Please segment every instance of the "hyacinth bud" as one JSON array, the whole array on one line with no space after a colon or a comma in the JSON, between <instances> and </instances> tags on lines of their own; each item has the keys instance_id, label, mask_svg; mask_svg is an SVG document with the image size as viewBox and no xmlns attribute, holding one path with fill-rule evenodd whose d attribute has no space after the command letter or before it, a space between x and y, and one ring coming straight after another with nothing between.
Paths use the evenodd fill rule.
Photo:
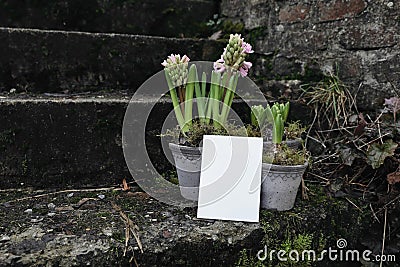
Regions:
<instances>
[{"instance_id":1,"label":"hyacinth bud","mask_svg":"<svg viewBox=\"0 0 400 267\"><path fill-rule=\"evenodd\" d=\"M175 54L171 54L162 64L169 75L174 86L180 86L186 84L188 73L188 63L190 60L185 54L182 58L179 54L173 55Z\"/></svg>"},{"instance_id":2,"label":"hyacinth bud","mask_svg":"<svg viewBox=\"0 0 400 267\"><path fill-rule=\"evenodd\" d=\"M233 57L234 59L238 59L240 56L238 52L239 51L235 51Z\"/></svg>"},{"instance_id":3,"label":"hyacinth bud","mask_svg":"<svg viewBox=\"0 0 400 267\"><path fill-rule=\"evenodd\" d=\"M221 57L218 61L214 63L214 67L215 71L222 72L227 68L232 68L232 69L240 72L242 76L246 76L248 71L252 64L245 61L247 55L254 52L252 49L251 45L245 42L244 41L240 34L231 34L229 41Z\"/></svg>"},{"instance_id":4,"label":"hyacinth bud","mask_svg":"<svg viewBox=\"0 0 400 267\"><path fill-rule=\"evenodd\" d=\"M231 67L237 70L241 66L239 65L238 67L238 61L241 61L241 55L243 52L242 43L243 45L243 40L239 34L232 34L231 33L229 42L226 48L222 57L224 60L226 65Z\"/></svg>"},{"instance_id":5,"label":"hyacinth bud","mask_svg":"<svg viewBox=\"0 0 400 267\"><path fill-rule=\"evenodd\" d=\"M228 52L226 53L226 57L228 61L228 62L232 60L232 56L230 52Z\"/></svg>"}]
</instances>

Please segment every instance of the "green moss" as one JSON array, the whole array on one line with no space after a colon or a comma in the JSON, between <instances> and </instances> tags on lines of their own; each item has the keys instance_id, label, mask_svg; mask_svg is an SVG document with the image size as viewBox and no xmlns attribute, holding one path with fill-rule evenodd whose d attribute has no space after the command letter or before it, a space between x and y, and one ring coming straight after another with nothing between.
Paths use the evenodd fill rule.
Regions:
<instances>
[{"instance_id":1,"label":"green moss","mask_svg":"<svg viewBox=\"0 0 400 267\"><path fill-rule=\"evenodd\" d=\"M244 249L240 252L239 257L239 258L235 266L242 267L242 266L245 267L251 266L252 267L260 267L264 266L262 262L258 260L257 259L256 257L252 256L248 250Z\"/></svg>"},{"instance_id":2,"label":"green moss","mask_svg":"<svg viewBox=\"0 0 400 267\"><path fill-rule=\"evenodd\" d=\"M301 78L301 79L304 83L317 82L323 79L323 74L321 70L316 68L316 67L311 68L310 66L306 66L304 70L304 74Z\"/></svg>"},{"instance_id":3,"label":"green moss","mask_svg":"<svg viewBox=\"0 0 400 267\"><path fill-rule=\"evenodd\" d=\"M120 50L115 49L111 49L110 48L109 53L110 58L117 57L119 57L121 53L120 54Z\"/></svg>"},{"instance_id":4,"label":"green moss","mask_svg":"<svg viewBox=\"0 0 400 267\"><path fill-rule=\"evenodd\" d=\"M244 24L240 22L234 22L228 19L223 21L221 30L225 33L229 39L229 35L232 34L239 33L243 33L244 31Z\"/></svg>"},{"instance_id":5,"label":"green moss","mask_svg":"<svg viewBox=\"0 0 400 267\"><path fill-rule=\"evenodd\" d=\"M182 135L180 142L183 144L193 147L198 147L202 141L204 135L219 135L228 136L226 135L235 136L247 136L249 132L251 134L255 134L255 133L243 126L237 126L233 124L226 124L224 129L222 126L214 126L214 124L205 124L195 121L190 127L186 137L184 139ZM177 140L180 135L179 128L175 128L167 131L163 136L169 136L176 140Z\"/></svg>"},{"instance_id":6,"label":"green moss","mask_svg":"<svg viewBox=\"0 0 400 267\"><path fill-rule=\"evenodd\" d=\"M300 121L295 121L297 122L293 122L289 123L287 127L285 127L285 132L286 138L290 140L290 139L294 140L293 139L301 138L302 133L305 132L306 129L307 128L302 126Z\"/></svg>"},{"instance_id":7,"label":"green moss","mask_svg":"<svg viewBox=\"0 0 400 267\"><path fill-rule=\"evenodd\" d=\"M115 120L100 118L102 119L98 119L94 126L94 129L97 130L101 130L101 131L105 129L120 129L121 126L119 122L118 124L118 121L113 121Z\"/></svg>"},{"instance_id":8,"label":"green moss","mask_svg":"<svg viewBox=\"0 0 400 267\"><path fill-rule=\"evenodd\" d=\"M222 18L217 14L215 14L212 19L205 23L200 23L199 28L202 32L206 33L207 31L207 35L210 35L221 30L222 34L219 39L225 41L229 39L230 34L234 34L236 33L243 34L245 30L244 24L241 22L236 22L229 19L223 18Z\"/></svg>"},{"instance_id":9,"label":"green moss","mask_svg":"<svg viewBox=\"0 0 400 267\"><path fill-rule=\"evenodd\" d=\"M250 30L246 33L246 38L250 44L254 45L255 44L257 40L261 39L267 35L267 32L268 28L266 27L261 26Z\"/></svg>"},{"instance_id":10,"label":"green moss","mask_svg":"<svg viewBox=\"0 0 400 267\"><path fill-rule=\"evenodd\" d=\"M279 165L287 165L291 166L296 165L302 165L310 161L310 155L308 151L304 148L300 150L288 147L286 144L281 144L277 146L276 147L276 153L271 153L270 151L266 151L263 156L263 162L267 163L271 163Z\"/></svg>"},{"instance_id":11,"label":"green moss","mask_svg":"<svg viewBox=\"0 0 400 267\"><path fill-rule=\"evenodd\" d=\"M108 212L98 212L97 215L99 217L104 217L109 218L111 214Z\"/></svg>"},{"instance_id":12,"label":"green moss","mask_svg":"<svg viewBox=\"0 0 400 267\"><path fill-rule=\"evenodd\" d=\"M29 162L26 154L25 157L23 160L21 164L22 174L23 175L27 175L29 170Z\"/></svg>"},{"instance_id":13,"label":"green moss","mask_svg":"<svg viewBox=\"0 0 400 267\"><path fill-rule=\"evenodd\" d=\"M281 212L266 210L262 210L260 214L260 223L264 233L264 237L260 249L264 249L265 245L269 251L282 249L286 251L297 250L300 252L304 250L315 250L317 255L323 250L329 247L335 247L336 243L339 238L345 238L349 243L349 247L353 247L357 245L357 241L359 237L370 225L371 215L366 204L361 200L352 200L353 203L359 207L361 211L356 208L345 199L334 198L327 196L323 187L315 184L307 184L310 199L306 201L302 200L298 197L295 206L291 211ZM273 267L278 266L282 267L287 266L315 266L314 262L303 261L298 263L289 261L285 262L279 262L276 255L273 261L267 260L261 261L257 259L257 251L244 250L237 255L237 266L269 266Z\"/></svg>"},{"instance_id":14,"label":"green moss","mask_svg":"<svg viewBox=\"0 0 400 267\"><path fill-rule=\"evenodd\" d=\"M15 131L11 130L6 130L2 132L0 132L0 151L2 150L4 151L10 145L14 144L15 142L15 135L16 135Z\"/></svg>"}]
</instances>

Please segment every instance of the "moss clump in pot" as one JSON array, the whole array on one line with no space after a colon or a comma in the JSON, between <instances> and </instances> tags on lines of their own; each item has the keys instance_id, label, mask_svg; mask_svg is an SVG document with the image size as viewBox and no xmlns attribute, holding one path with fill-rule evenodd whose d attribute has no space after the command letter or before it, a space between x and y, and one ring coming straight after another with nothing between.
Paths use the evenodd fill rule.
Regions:
<instances>
[{"instance_id":1,"label":"moss clump in pot","mask_svg":"<svg viewBox=\"0 0 400 267\"><path fill-rule=\"evenodd\" d=\"M266 163L271 163L277 165L288 165L286 166L302 165L306 162L310 162L310 156L309 152L305 149L304 148L300 150L289 147L285 144L280 144L275 147L274 153L270 153L266 152L263 155L263 162Z\"/></svg>"},{"instance_id":2,"label":"moss clump in pot","mask_svg":"<svg viewBox=\"0 0 400 267\"><path fill-rule=\"evenodd\" d=\"M302 138L302 136L305 132L307 128L301 125L300 121L296 121L294 122L288 123L288 124L285 128L284 132L286 140L293 140L297 139Z\"/></svg>"},{"instance_id":3,"label":"moss clump in pot","mask_svg":"<svg viewBox=\"0 0 400 267\"><path fill-rule=\"evenodd\" d=\"M204 135L211 135L234 136L239 136L260 137L259 131L250 126L239 126L231 123L227 123L223 126L219 126L217 127L213 124L205 124L197 120L195 120L188 128L186 136L183 135L179 127L169 130L161 136L168 136L176 140L178 140L177 144L193 147L200 147Z\"/></svg>"}]
</instances>

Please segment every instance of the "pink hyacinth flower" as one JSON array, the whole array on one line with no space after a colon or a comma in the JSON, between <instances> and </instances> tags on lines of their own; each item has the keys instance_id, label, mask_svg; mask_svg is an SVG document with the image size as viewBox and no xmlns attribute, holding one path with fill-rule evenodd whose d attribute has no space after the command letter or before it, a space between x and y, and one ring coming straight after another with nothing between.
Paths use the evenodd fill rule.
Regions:
<instances>
[{"instance_id":1,"label":"pink hyacinth flower","mask_svg":"<svg viewBox=\"0 0 400 267\"><path fill-rule=\"evenodd\" d=\"M243 42L242 45L243 50L244 48L243 52L247 54L253 53L255 51L251 49L253 48L252 47L249 43Z\"/></svg>"},{"instance_id":2,"label":"pink hyacinth flower","mask_svg":"<svg viewBox=\"0 0 400 267\"><path fill-rule=\"evenodd\" d=\"M163 61L161 64L162 66L167 67L170 63L173 64L177 64L177 63L181 64L188 63L190 60L190 58L185 55L181 58L179 54L170 54L172 55L168 56L168 59Z\"/></svg>"},{"instance_id":3,"label":"pink hyacinth flower","mask_svg":"<svg viewBox=\"0 0 400 267\"><path fill-rule=\"evenodd\" d=\"M214 63L214 70L217 72L223 72L225 69L225 60L224 62L223 58L221 58L215 62Z\"/></svg>"},{"instance_id":4,"label":"pink hyacinth flower","mask_svg":"<svg viewBox=\"0 0 400 267\"><path fill-rule=\"evenodd\" d=\"M176 63L176 57L181 57L178 55L171 54L168 58L174 63Z\"/></svg>"},{"instance_id":5,"label":"pink hyacinth flower","mask_svg":"<svg viewBox=\"0 0 400 267\"><path fill-rule=\"evenodd\" d=\"M184 55L181 60L182 63L186 63L190 61L190 58L185 55Z\"/></svg>"},{"instance_id":6,"label":"pink hyacinth flower","mask_svg":"<svg viewBox=\"0 0 400 267\"><path fill-rule=\"evenodd\" d=\"M239 67L239 71L242 77L248 76L247 75L249 70L252 66L252 63L250 62L244 61L240 68Z\"/></svg>"}]
</instances>

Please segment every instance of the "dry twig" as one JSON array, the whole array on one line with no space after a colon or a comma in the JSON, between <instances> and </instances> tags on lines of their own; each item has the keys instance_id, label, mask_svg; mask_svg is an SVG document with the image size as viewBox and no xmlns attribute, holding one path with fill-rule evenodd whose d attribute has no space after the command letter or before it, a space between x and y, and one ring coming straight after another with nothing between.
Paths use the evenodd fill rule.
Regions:
<instances>
[{"instance_id":1,"label":"dry twig","mask_svg":"<svg viewBox=\"0 0 400 267\"><path fill-rule=\"evenodd\" d=\"M369 205L373 215L374 218L379 224L380 222L377 216L376 215L376 214L372 207L372 206L371 202Z\"/></svg>"},{"instance_id":2,"label":"dry twig","mask_svg":"<svg viewBox=\"0 0 400 267\"><path fill-rule=\"evenodd\" d=\"M106 188L101 188L81 189L74 189L64 190L53 192L46 193L37 195L20 198L8 201L5 202L9 203L19 202L22 201L27 200L40 198L50 196L67 193L84 192L89 192L108 191L118 189L115 187L108 187ZM0 203L3 204L5 203Z\"/></svg>"},{"instance_id":3,"label":"dry twig","mask_svg":"<svg viewBox=\"0 0 400 267\"><path fill-rule=\"evenodd\" d=\"M380 267L384 266L383 265L383 256L385 245L386 232L387 218L387 208L385 207L384 223L383 236L382 245L381 256Z\"/></svg>"},{"instance_id":4,"label":"dry twig","mask_svg":"<svg viewBox=\"0 0 400 267\"><path fill-rule=\"evenodd\" d=\"M355 203L350 200L349 198L345 197L346 200L350 203L361 212L362 212L362 209L358 207Z\"/></svg>"},{"instance_id":5,"label":"dry twig","mask_svg":"<svg viewBox=\"0 0 400 267\"><path fill-rule=\"evenodd\" d=\"M130 233L135 237L136 241L141 252L143 253L143 247L138 234L139 227L135 224L133 222L123 211L118 205L113 202L111 202L113 209L119 212L120 216L122 220L125 224L126 228L125 235L126 236L125 243L125 253L127 248L129 239L130 239Z\"/></svg>"},{"instance_id":6,"label":"dry twig","mask_svg":"<svg viewBox=\"0 0 400 267\"><path fill-rule=\"evenodd\" d=\"M307 192L308 190L309 192L309 190L305 184L304 179L303 177L301 182L302 186L301 191L302 195L302 199L304 200L308 200L309 198Z\"/></svg>"}]
</instances>

